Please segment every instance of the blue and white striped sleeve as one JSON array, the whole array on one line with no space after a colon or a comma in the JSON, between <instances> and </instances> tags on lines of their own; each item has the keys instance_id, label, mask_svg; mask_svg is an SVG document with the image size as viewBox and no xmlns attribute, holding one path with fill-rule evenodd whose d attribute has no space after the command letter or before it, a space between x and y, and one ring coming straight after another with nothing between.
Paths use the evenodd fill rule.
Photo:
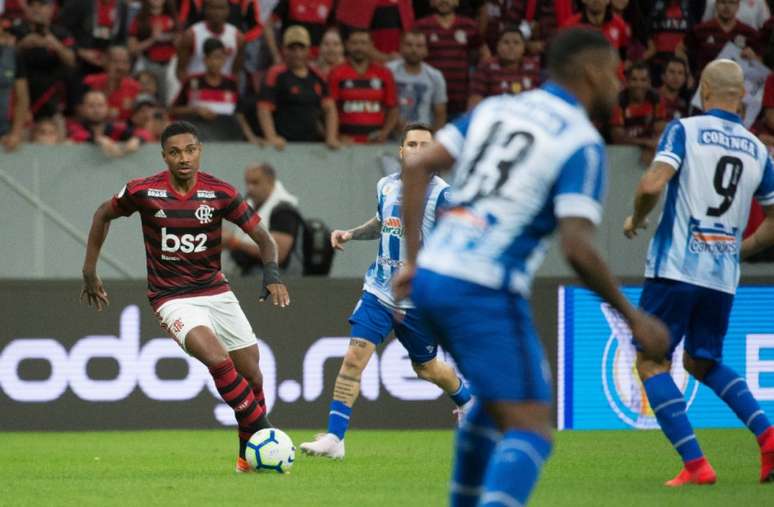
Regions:
<instances>
[{"instance_id":1,"label":"blue and white striped sleeve","mask_svg":"<svg viewBox=\"0 0 774 507\"><path fill-rule=\"evenodd\" d=\"M387 179L386 177L379 180L377 184L377 193L376 191L377 201L376 217L381 223L383 220L382 215L383 194L382 190Z\"/></svg>"},{"instance_id":2,"label":"blue and white striped sleeve","mask_svg":"<svg viewBox=\"0 0 774 507\"><path fill-rule=\"evenodd\" d=\"M672 166L675 170L679 170L685 157L686 141L685 129L680 120L672 120L664 130L659 141L655 157L653 162L661 162Z\"/></svg>"},{"instance_id":3,"label":"blue and white striped sleeve","mask_svg":"<svg viewBox=\"0 0 774 507\"><path fill-rule=\"evenodd\" d=\"M763 206L770 206L774 205L774 162L771 156L767 156L767 160L764 168L763 177L759 186L755 194L756 200Z\"/></svg>"},{"instance_id":4,"label":"blue and white striped sleeve","mask_svg":"<svg viewBox=\"0 0 774 507\"><path fill-rule=\"evenodd\" d=\"M458 159L461 154L470 123L472 113L466 113L452 122L447 124L436 133L435 138L449 153L454 159Z\"/></svg>"},{"instance_id":5,"label":"blue and white striped sleeve","mask_svg":"<svg viewBox=\"0 0 774 507\"><path fill-rule=\"evenodd\" d=\"M564 218L575 217L588 219L595 224L600 224L602 217L602 203L604 199L606 188L607 159L604 147L600 142L583 146L574 152L567 160L562 168L555 184L554 203L554 210L556 218Z\"/></svg>"}]
</instances>

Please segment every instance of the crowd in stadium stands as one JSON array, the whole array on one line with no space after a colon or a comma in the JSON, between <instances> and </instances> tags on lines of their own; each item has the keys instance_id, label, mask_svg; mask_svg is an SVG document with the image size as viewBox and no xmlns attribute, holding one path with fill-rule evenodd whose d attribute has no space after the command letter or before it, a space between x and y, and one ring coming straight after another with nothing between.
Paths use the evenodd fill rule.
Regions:
<instances>
[{"instance_id":1,"label":"crowd in stadium stands","mask_svg":"<svg viewBox=\"0 0 774 507\"><path fill-rule=\"evenodd\" d=\"M702 68L730 43L739 47L740 57L774 68L774 23L767 0L121 0L0 0L0 137L7 151L26 143L93 143L110 156L121 156L137 149L142 143L155 142L168 121L180 117L197 124L206 140L245 141L282 150L290 142L323 142L333 150L352 143L393 142L406 122L423 121L437 128L474 107L487 96L505 93L514 94L535 88L545 81L544 52L553 34L566 27L583 26L600 30L620 52L622 91L612 118L595 120L610 142L642 147L644 160L652 154L660 133L669 120L696 112L690 104ZM760 115L751 128L774 150L774 73L766 81Z\"/></svg>"}]
</instances>

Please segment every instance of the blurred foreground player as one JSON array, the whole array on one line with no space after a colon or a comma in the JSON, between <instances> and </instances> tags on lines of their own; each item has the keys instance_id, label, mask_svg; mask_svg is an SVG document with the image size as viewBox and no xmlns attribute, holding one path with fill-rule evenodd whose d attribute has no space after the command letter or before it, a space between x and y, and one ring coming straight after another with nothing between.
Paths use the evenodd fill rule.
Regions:
<instances>
[{"instance_id":1,"label":"blurred foreground player","mask_svg":"<svg viewBox=\"0 0 774 507\"><path fill-rule=\"evenodd\" d=\"M97 208L89 234L83 270L84 285L80 298L100 311L108 305L108 296L96 271L97 260L112 220L139 212L141 217L148 269L148 297L163 329L172 335L185 351L207 366L224 401L233 408L238 424L240 446L236 472L250 471L244 458L245 443L255 431L268 426L256 338L247 319L220 268L222 219L226 219L241 227L259 246L263 260L264 272L262 300L270 295L274 304L285 308L289 303L288 293L278 274L276 246L268 232L259 226L260 218L231 185L199 170L202 147L196 129L187 122L174 122L161 135L162 155L168 170L149 177L132 180L115 196Z\"/></svg>"},{"instance_id":2,"label":"blurred foreground player","mask_svg":"<svg viewBox=\"0 0 774 507\"><path fill-rule=\"evenodd\" d=\"M774 243L774 167L764 144L745 128L737 114L745 91L742 70L734 61L716 60L707 66L701 76L700 95L706 114L671 122L662 135L652 164L641 180L635 196L634 214L626 219L623 232L630 238L647 225L647 215L652 211L665 187L667 196L657 230L650 244L640 304L643 310L665 320L671 334L671 347L664 357L653 359L638 355L637 368L653 411L663 431L684 461L684 469L665 485L712 484L717 480L715 472L701 451L688 418L686 402L669 373L675 347L685 338L683 365L688 372L715 392L756 436L761 449L760 482L774 481L774 431L744 379L722 362L723 343L740 274L739 259L748 257ZM753 197L765 208L767 218L755 234L741 243Z\"/></svg>"},{"instance_id":3,"label":"blurred foreground player","mask_svg":"<svg viewBox=\"0 0 774 507\"><path fill-rule=\"evenodd\" d=\"M525 505L552 446L550 371L532 323L528 301L531 281L542 260L551 233L558 227L563 254L584 282L617 310L633 329L634 336L655 356L666 353L667 330L660 322L635 309L618 290L616 281L592 244L595 225L601 221L606 172L605 145L587 115L607 117L617 97L619 58L601 33L582 29L567 29L556 36L547 57L551 81L538 90L484 99L474 111L441 129L430 147L409 157L404 172L403 200L407 250L406 265L396 277L396 297L406 296L413 276L412 300L442 346L450 352L478 401L458 430L450 503L455 506ZM456 205L441 217L417 261L418 229L428 174L454 167L451 201Z\"/></svg>"},{"instance_id":4,"label":"blurred foreground player","mask_svg":"<svg viewBox=\"0 0 774 507\"><path fill-rule=\"evenodd\" d=\"M349 321L352 326L352 337L335 383L333 398L330 408L327 433L319 435L315 441L302 443L300 447L303 453L342 459L345 453L344 436L349 424L352 407L359 394L361 375L375 350L392 331L408 352L414 370L420 378L434 383L448 394L463 413L462 407L469 407L471 398L467 388L451 366L437 358L437 341L418 317L411 302L393 296L391 284L392 276L402 264L405 257L404 230L401 218L402 174L395 174L381 179L377 185L377 215L364 224L348 231L338 230L331 232L331 243L338 250L349 240L379 240L377 258L366 274L363 294ZM418 228L425 238L434 227L438 213L446 206L448 186L440 177L429 175L427 181L429 188L423 203L423 216ZM399 156L403 161L410 154L426 148L432 140L431 126L420 123L410 123L403 130Z\"/></svg>"}]
</instances>

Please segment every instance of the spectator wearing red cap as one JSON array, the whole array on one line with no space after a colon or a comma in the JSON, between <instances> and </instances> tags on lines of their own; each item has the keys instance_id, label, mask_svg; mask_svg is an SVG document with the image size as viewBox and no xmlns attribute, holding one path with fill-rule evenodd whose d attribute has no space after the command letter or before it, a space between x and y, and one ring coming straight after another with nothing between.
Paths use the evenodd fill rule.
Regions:
<instances>
[{"instance_id":1,"label":"spectator wearing red cap","mask_svg":"<svg viewBox=\"0 0 774 507\"><path fill-rule=\"evenodd\" d=\"M384 143L396 126L398 119L398 105L396 87L391 71L382 65L370 60L371 42L369 31L364 29L352 29L346 41L347 61L331 70L329 76L329 87L331 96L337 104L340 139L347 142L352 141L359 143Z\"/></svg>"},{"instance_id":2,"label":"spectator wearing red cap","mask_svg":"<svg viewBox=\"0 0 774 507\"><path fill-rule=\"evenodd\" d=\"M280 150L284 149L286 142L318 142L324 140L329 147L334 149L341 147L338 138L338 118L335 104L328 93L327 82L310 66L309 59L311 40L308 32L303 26L295 25L288 28L283 35L283 43L285 64L276 65L269 69L259 94L258 115L261 127L269 144Z\"/></svg>"}]
</instances>

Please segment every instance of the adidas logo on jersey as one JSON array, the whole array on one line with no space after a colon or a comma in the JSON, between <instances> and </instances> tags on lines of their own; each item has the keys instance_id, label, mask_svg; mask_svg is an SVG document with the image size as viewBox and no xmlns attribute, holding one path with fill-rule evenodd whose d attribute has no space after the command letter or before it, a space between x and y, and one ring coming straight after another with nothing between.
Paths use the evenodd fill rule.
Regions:
<instances>
[{"instance_id":1,"label":"adidas logo on jersey","mask_svg":"<svg viewBox=\"0 0 774 507\"><path fill-rule=\"evenodd\" d=\"M164 211L163 209L159 209L154 215L154 217L159 218L167 218L167 216Z\"/></svg>"}]
</instances>

